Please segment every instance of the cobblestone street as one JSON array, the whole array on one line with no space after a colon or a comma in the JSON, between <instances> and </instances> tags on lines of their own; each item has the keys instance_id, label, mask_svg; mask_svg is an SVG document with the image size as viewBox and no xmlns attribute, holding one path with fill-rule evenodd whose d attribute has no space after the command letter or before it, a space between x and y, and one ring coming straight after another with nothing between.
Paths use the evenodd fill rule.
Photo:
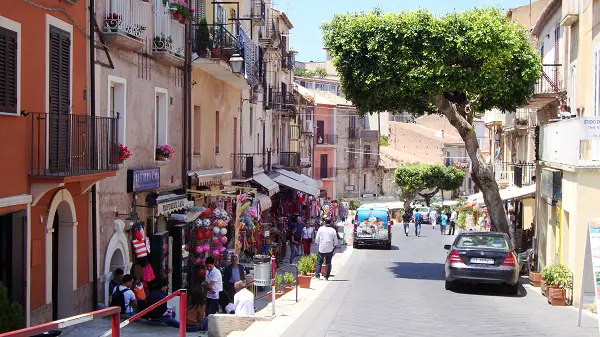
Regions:
<instances>
[{"instance_id":1,"label":"cobblestone street","mask_svg":"<svg viewBox=\"0 0 600 337\"><path fill-rule=\"evenodd\" d=\"M584 314L581 328L577 327L577 311L570 307L551 307L537 290L524 285L517 296L507 295L503 288L484 286L465 286L456 293L444 290L444 261L446 252L442 245L451 243L454 237L440 235L439 230L432 230L428 224L423 226L422 237L404 236L401 226L395 225L393 235L393 251L371 249L356 249L343 269L327 287L321 297L284 333L285 337L308 336L520 336L598 336L597 321L588 314Z\"/></svg>"}]
</instances>

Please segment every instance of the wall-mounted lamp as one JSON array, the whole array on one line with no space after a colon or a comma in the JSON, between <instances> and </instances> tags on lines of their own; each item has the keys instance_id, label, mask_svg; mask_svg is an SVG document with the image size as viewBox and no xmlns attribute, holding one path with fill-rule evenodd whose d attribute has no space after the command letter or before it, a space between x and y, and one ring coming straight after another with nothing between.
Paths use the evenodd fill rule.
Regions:
<instances>
[{"instance_id":1,"label":"wall-mounted lamp","mask_svg":"<svg viewBox=\"0 0 600 337\"><path fill-rule=\"evenodd\" d=\"M236 74L240 74L242 72L242 68L244 60L239 54L234 54L229 60L232 70L232 72Z\"/></svg>"}]
</instances>

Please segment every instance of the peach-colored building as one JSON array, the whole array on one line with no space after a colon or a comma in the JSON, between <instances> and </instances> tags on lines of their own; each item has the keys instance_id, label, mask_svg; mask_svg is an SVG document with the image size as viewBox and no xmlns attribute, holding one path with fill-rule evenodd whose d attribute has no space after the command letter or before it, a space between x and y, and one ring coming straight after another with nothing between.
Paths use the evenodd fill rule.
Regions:
<instances>
[{"instance_id":1,"label":"peach-colored building","mask_svg":"<svg viewBox=\"0 0 600 337\"><path fill-rule=\"evenodd\" d=\"M33 325L89 311L93 308L93 283L91 257L94 236L91 231L97 218L90 210L95 184L105 178L113 176L117 170L116 151L108 145L117 121L92 109L89 105L91 96L87 74L90 65L85 31L81 31L79 27L86 27L86 1L60 2L53 0L37 0L38 7L23 1L0 1L0 66L3 70L0 86L0 139L5 146L4 155L11 163L0 167L0 259L0 280L8 289L9 301L21 303L27 324ZM55 7L62 7L65 12L48 10Z\"/></svg>"}]
</instances>

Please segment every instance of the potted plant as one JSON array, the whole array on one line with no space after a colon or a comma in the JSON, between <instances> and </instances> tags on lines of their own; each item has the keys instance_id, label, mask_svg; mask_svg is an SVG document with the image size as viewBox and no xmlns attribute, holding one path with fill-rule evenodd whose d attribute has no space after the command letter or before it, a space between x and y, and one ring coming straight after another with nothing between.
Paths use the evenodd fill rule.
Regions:
<instances>
[{"instance_id":1,"label":"potted plant","mask_svg":"<svg viewBox=\"0 0 600 337\"><path fill-rule=\"evenodd\" d=\"M301 288L310 288L310 284L312 276L308 274L314 270L314 265L311 258L307 256L302 256L299 261L297 266L299 271L300 275L298 275L298 286Z\"/></svg>"},{"instance_id":2,"label":"potted plant","mask_svg":"<svg viewBox=\"0 0 600 337\"><path fill-rule=\"evenodd\" d=\"M544 268L541 273L541 279L540 286L542 294L542 295L547 296L547 289L549 284L554 284L554 278L553 280L554 275L552 271L552 265L544 267Z\"/></svg>"},{"instance_id":3,"label":"potted plant","mask_svg":"<svg viewBox=\"0 0 600 337\"><path fill-rule=\"evenodd\" d=\"M172 39L169 35L169 37L165 37L165 35L161 33L161 36L155 36L154 41L153 39L154 45L154 49L160 51L164 51L168 50L168 47L172 45Z\"/></svg>"},{"instance_id":4,"label":"potted plant","mask_svg":"<svg viewBox=\"0 0 600 337\"><path fill-rule=\"evenodd\" d=\"M223 36L222 27L214 27L212 30L212 37L213 37L212 41L211 58L221 58L222 48L222 40Z\"/></svg>"},{"instance_id":5,"label":"potted plant","mask_svg":"<svg viewBox=\"0 0 600 337\"><path fill-rule=\"evenodd\" d=\"M155 159L158 161L165 161L169 160L172 156L174 152L173 148L168 145L164 144L166 145L157 145L156 148L155 155Z\"/></svg>"},{"instance_id":6,"label":"potted plant","mask_svg":"<svg viewBox=\"0 0 600 337\"><path fill-rule=\"evenodd\" d=\"M185 0L173 0L170 4L170 9L173 14L173 19L177 20L184 24L190 19L192 19L194 14L195 10L190 8L188 4ZM173 13L173 7L176 10Z\"/></svg>"},{"instance_id":7,"label":"potted plant","mask_svg":"<svg viewBox=\"0 0 600 337\"><path fill-rule=\"evenodd\" d=\"M547 297L550 304L554 306L562 306L566 305L566 289L572 289L573 283L573 278L572 273L569 268L563 265L558 264L556 265L547 266L542 273L542 279L545 279L547 286Z\"/></svg>"},{"instance_id":8,"label":"potted plant","mask_svg":"<svg viewBox=\"0 0 600 337\"><path fill-rule=\"evenodd\" d=\"M199 23L198 27L196 31L197 53L202 57L206 57L211 45L210 35L207 22L205 18L202 18Z\"/></svg>"},{"instance_id":9,"label":"potted plant","mask_svg":"<svg viewBox=\"0 0 600 337\"><path fill-rule=\"evenodd\" d=\"M284 293L286 293L293 290L295 287L295 282L294 275L290 272L286 272L283 277L284 280L286 285L284 288Z\"/></svg>"},{"instance_id":10,"label":"potted plant","mask_svg":"<svg viewBox=\"0 0 600 337\"><path fill-rule=\"evenodd\" d=\"M313 277L316 271L316 263L318 258L317 254L315 254L313 253L308 256L311 261L312 265L312 270L309 274Z\"/></svg>"},{"instance_id":11,"label":"potted plant","mask_svg":"<svg viewBox=\"0 0 600 337\"><path fill-rule=\"evenodd\" d=\"M118 144L118 151L117 149L118 155L118 161L120 164L125 162L131 155L131 153L127 146L123 144Z\"/></svg>"},{"instance_id":12,"label":"potted plant","mask_svg":"<svg viewBox=\"0 0 600 337\"><path fill-rule=\"evenodd\" d=\"M531 271L529 273L529 281L532 286L536 287L540 287L541 285L541 272Z\"/></svg>"},{"instance_id":13,"label":"potted plant","mask_svg":"<svg viewBox=\"0 0 600 337\"><path fill-rule=\"evenodd\" d=\"M279 274L276 274L274 279L275 283L275 298L278 299L284 294L282 287L283 281L283 276ZM272 301L272 292L268 295L269 301Z\"/></svg>"}]
</instances>

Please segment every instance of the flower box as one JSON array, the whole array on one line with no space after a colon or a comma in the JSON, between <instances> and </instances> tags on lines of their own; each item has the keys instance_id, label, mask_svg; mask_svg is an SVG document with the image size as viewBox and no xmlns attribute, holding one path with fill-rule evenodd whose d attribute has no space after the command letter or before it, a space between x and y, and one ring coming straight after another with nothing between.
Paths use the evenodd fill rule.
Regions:
<instances>
[{"instance_id":1,"label":"flower box","mask_svg":"<svg viewBox=\"0 0 600 337\"><path fill-rule=\"evenodd\" d=\"M547 296L547 291L548 287L545 281L543 280L540 281L540 286L541 292L543 296Z\"/></svg>"},{"instance_id":2,"label":"flower box","mask_svg":"<svg viewBox=\"0 0 600 337\"><path fill-rule=\"evenodd\" d=\"M540 272L536 272L530 271L529 276L529 281L532 286L539 287L541 286L541 274Z\"/></svg>"},{"instance_id":3,"label":"flower box","mask_svg":"<svg viewBox=\"0 0 600 337\"><path fill-rule=\"evenodd\" d=\"M156 146L155 155L155 160L160 161L165 161L170 160L174 152L173 148L168 145L164 144L166 145L158 145Z\"/></svg>"},{"instance_id":4,"label":"flower box","mask_svg":"<svg viewBox=\"0 0 600 337\"><path fill-rule=\"evenodd\" d=\"M284 289L284 291L282 292L287 293L295 289L295 286L285 286Z\"/></svg>"},{"instance_id":5,"label":"flower box","mask_svg":"<svg viewBox=\"0 0 600 337\"><path fill-rule=\"evenodd\" d=\"M298 286L301 288L306 289L310 288L310 285L312 276L308 275L298 275Z\"/></svg>"},{"instance_id":6,"label":"flower box","mask_svg":"<svg viewBox=\"0 0 600 337\"><path fill-rule=\"evenodd\" d=\"M566 304L566 290L562 288L550 287L549 286L547 290L548 296L547 294L548 303L554 306L565 306Z\"/></svg>"}]
</instances>

